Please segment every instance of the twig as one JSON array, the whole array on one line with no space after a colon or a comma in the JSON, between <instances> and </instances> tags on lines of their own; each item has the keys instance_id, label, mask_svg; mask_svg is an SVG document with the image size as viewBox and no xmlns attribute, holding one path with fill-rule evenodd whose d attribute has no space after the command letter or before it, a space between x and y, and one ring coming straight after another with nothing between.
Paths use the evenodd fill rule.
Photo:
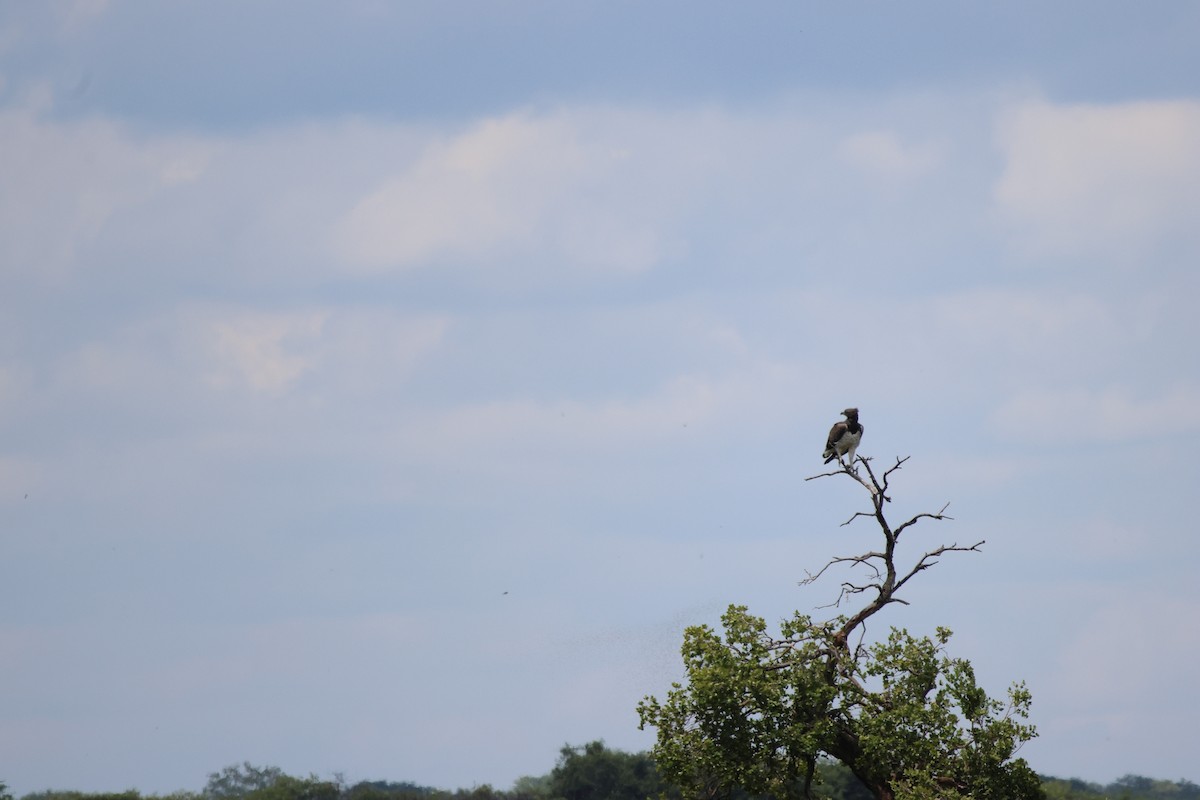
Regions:
<instances>
[{"instance_id":1,"label":"twig","mask_svg":"<svg viewBox=\"0 0 1200 800\"><path fill-rule=\"evenodd\" d=\"M920 519L925 518L940 520L953 520L953 518L946 516L944 512L950 506L948 501L938 512L934 513L923 512L916 515L912 518L902 524L894 530L894 537L898 538L901 532L907 528L913 525Z\"/></svg>"},{"instance_id":2,"label":"twig","mask_svg":"<svg viewBox=\"0 0 1200 800\"><path fill-rule=\"evenodd\" d=\"M876 578L881 574L875 566L869 563L871 559L882 559L886 558L885 554L877 552L870 552L856 556L843 556L835 557L828 562L815 574L806 571L806 577L798 583L801 585L807 585L819 579L823 573L836 564L849 562L853 562L866 565L875 570Z\"/></svg>"}]
</instances>

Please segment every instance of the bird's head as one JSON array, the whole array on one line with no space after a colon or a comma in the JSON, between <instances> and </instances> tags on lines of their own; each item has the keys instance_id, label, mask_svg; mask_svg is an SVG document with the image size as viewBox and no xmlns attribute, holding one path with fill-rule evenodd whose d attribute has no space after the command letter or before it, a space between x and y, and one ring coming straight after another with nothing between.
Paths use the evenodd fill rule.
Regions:
<instances>
[{"instance_id":1,"label":"bird's head","mask_svg":"<svg viewBox=\"0 0 1200 800\"><path fill-rule=\"evenodd\" d=\"M846 408L842 413L850 420L857 420L859 412L857 408Z\"/></svg>"}]
</instances>

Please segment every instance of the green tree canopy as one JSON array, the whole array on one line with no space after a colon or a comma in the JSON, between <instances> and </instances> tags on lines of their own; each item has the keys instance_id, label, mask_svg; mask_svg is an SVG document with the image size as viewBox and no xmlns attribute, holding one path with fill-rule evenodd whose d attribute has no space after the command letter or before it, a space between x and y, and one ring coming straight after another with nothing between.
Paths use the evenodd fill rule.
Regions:
<instances>
[{"instance_id":1,"label":"green tree canopy","mask_svg":"<svg viewBox=\"0 0 1200 800\"><path fill-rule=\"evenodd\" d=\"M218 772L210 773L203 794L206 800L240 800L257 791L268 788L285 776L280 768L272 766L258 767L247 761L239 765L229 765Z\"/></svg>"},{"instance_id":2,"label":"green tree canopy","mask_svg":"<svg viewBox=\"0 0 1200 800\"><path fill-rule=\"evenodd\" d=\"M268 786L255 790L246 796L245 800L340 800L341 788L334 782L320 780L316 775L311 775L307 778L299 778L283 774Z\"/></svg>"},{"instance_id":3,"label":"green tree canopy","mask_svg":"<svg viewBox=\"0 0 1200 800\"><path fill-rule=\"evenodd\" d=\"M661 778L652 757L645 753L629 753L607 748L602 741L597 740L579 747L565 746L561 749L558 763L550 775L549 792L551 797L567 800L644 800L668 792L669 787Z\"/></svg>"},{"instance_id":4,"label":"green tree canopy","mask_svg":"<svg viewBox=\"0 0 1200 800\"><path fill-rule=\"evenodd\" d=\"M431 796L438 793L436 789L407 782L371 781L361 781L344 791L344 800L425 800Z\"/></svg>"}]
</instances>

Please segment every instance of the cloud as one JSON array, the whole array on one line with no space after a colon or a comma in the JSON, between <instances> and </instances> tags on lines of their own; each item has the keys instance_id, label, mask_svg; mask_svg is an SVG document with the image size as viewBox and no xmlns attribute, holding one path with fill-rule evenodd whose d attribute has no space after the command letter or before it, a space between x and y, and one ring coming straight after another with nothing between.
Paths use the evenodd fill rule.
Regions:
<instances>
[{"instance_id":1,"label":"cloud","mask_svg":"<svg viewBox=\"0 0 1200 800\"><path fill-rule=\"evenodd\" d=\"M529 237L546 208L580 168L582 155L563 126L519 118L488 121L472 131L443 144L434 144L405 174L392 179L357 204L343 224L342 244L351 261L370 266L410 266L447 250L465 256L478 256L497 245Z\"/></svg>"},{"instance_id":2,"label":"cloud","mask_svg":"<svg viewBox=\"0 0 1200 800\"><path fill-rule=\"evenodd\" d=\"M539 116L517 114L481 121L465 133L431 143L415 162L355 204L341 221L335 235L336 247L350 263L369 270L403 269L443 259L494 259L498 255L546 249L588 266L637 271L652 266L665 255L663 242L653 227L638 224L636 211L644 199L630 193L621 204L588 202L587 198L613 199L612 175L628 155L601 141L589 141L576 118L566 114Z\"/></svg>"},{"instance_id":3,"label":"cloud","mask_svg":"<svg viewBox=\"0 0 1200 800\"><path fill-rule=\"evenodd\" d=\"M639 278L662 267L689 269L700 279L717 273L737 281L780 273L784 261L795 278L833 279L829 264L852 262L858 275L894 277L897 257L916 263L926 245L944 248L960 229L935 182L911 179L950 175L949 153L927 143L943 136L945 118L916 129L897 113L891 124L865 128L856 109L781 103L735 112L720 108L659 109L588 106L513 112L456 126L345 119L264 129L236 137L140 131L106 118L56 119L48 110L12 109L0 115L0 165L7 179L0 201L0 268L52 282L152 275L160 282L196 279L240 286L265 280L303 286L326 280L383 281L424 271L506 288ZM923 230L928 241L903 254L883 242ZM863 237L862 230L881 225L884 235Z\"/></svg>"},{"instance_id":4,"label":"cloud","mask_svg":"<svg viewBox=\"0 0 1200 800\"><path fill-rule=\"evenodd\" d=\"M9 402L29 415L82 401L128 422L115 428L102 426L74 432L73 436L120 434L126 443L164 435L179 428L198 438L219 430L244 433L247 448L266 434L262 425L296 424L331 405L355 408L395 396L419 362L438 347L450 322L445 316L408 314L365 306L312 306L276 311L237 306L186 304L125 324L101 337L83 343L38 370L48 380L18 384L21 393ZM251 436L247 424L260 433Z\"/></svg>"},{"instance_id":5,"label":"cloud","mask_svg":"<svg viewBox=\"0 0 1200 800\"><path fill-rule=\"evenodd\" d=\"M370 277L452 261L470 273L510 279L523 274L552 275L574 271L638 273L681 254L683 241L676 223L694 204L696 146L677 146L660 128L682 136L688 121L666 115L581 109L538 115L523 113L481 120L462 132L405 124L346 121L271 129L234 139L135 131L111 119L55 120L47 108L22 107L0 112L0 168L7 177L0 201L0 269L54 284L119 264L128 276L144 270L162 275L162 263L170 263L172 277L199 275L244 280L264 277L298 282L334 276Z\"/></svg>"},{"instance_id":6,"label":"cloud","mask_svg":"<svg viewBox=\"0 0 1200 800\"><path fill-rule=\"evenodd\" d=\"M300 349L311 351L313 343L320 339L327 314L323 312L303 312L286 314L249 313L214 323L212 327L212 350L219 367L212 375L219 386L234 380L242 382L255 391L279 391L285 389L315 365L312 354L301 354Z\"/></svg>"},{"instance_id":7,"label":"cloud","mask_svg":"<svg viewBox=\"0 0 1200 800\"><path fill-rule=\"evenodd\" d=\"M1023 245L1038 253L1083 256L1101 259L1149 253L1164 242L1181 238L1196 245L1195 218L1200 209L1200 101L1184 100L1109 105L1058 105L1035 101L1017 106L1002 117L998 140L1007 163L993 193L1002 217L1016 230Z\"/></svg>"},{"instance_id":8,"label":"cloud","mask_svg":"<svg viewBox=\"0 0 1200 800\"><path fill-rule=\"evenodd\" d=\"M660 109L583 106L540 112L523 111L482 120L465 130L432 138L416 157L353 202L340 217L331 240L335 258L360 274L390 273L450 262L485 273L556 275L567 272L624 276L685 263L691 270L714 269L750 276L780 259L794 259L798 273L809 274L827 249L836 249L850 235L853 248L874 248L874 240L858 238L866 219L885 218L899 229L911 230L912 192L927 190L909 184L944 170L942 151L926 141L942 134L941 123L909 135L887 128L860 130L859 114L842 108L778 103L733 112L722 108ZM840 255L858 261L863 274L887 269L856 252Z\"/></svg>"},{"instance_id":9,"label":"cloud","mask_svg":"<svg viewBox=\"0 0 1200 800\"><path fill-rule=\"evenodd\" d=\"M61 282L85 265L95 268L95 254L103 236L123 213L135 211L173 185L197 179L205 169L209 147L181 138L139 139L114 122L96 119L70 123L47 122L28 109L0 110L0 170L6 177L0 196L0 271L10 275L37 276L50 283Z\"/></svg>"},{"instance_id":10,"label":"cloud","mask_svg":"<svg viewBox=\"0 0 1200 800\"><path fill-rule=\"evenodd\" d=\"M863 171L896 178L914 177L926 172L937 164L937 155L930 146L906 146L891 131L870 131L854 134L844 139L838 146L838 155L848 163Z\"/></svg>"},{"instance_id":11,"label":"cloud","mask_svg":"<svg viewBox=\"0 0 1200 800\"><path fill-rule=\"evenodd\" d=\"M75 33L81 28L89 24L107 12L110 4L110 0L69 0L69 2L59 4L56 10L61 24L67 33Z\"/></svg>"}]
</instances>

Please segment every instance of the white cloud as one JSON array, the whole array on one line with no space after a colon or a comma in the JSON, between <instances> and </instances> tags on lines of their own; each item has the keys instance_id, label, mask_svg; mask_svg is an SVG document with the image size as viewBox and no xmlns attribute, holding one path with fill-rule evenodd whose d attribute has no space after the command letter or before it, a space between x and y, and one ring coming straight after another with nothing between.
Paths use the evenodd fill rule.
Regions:
<instances>
[{"instance_id":1,"label":"white cloud","mask_svg":"<svg viewBox=\"0 0 1200 800\"><path fill-rule=\"evenodd\" d=\"M343 223L340 240L349 259L370 267L409 266L448 251L455 255L478 256L497 245L519 241L532 235L540 216L581 167L582 155L565 127L521 118L491 121L449 142L434 145L404 174L392 179L357 204Z\"/></svg>"},{"instance_id":2,"label":"white cloud","mask_svg":"<svg viewBox=\"0 0 1200 800\"><path fill-rule=\"evenodd\" d=\"M449 323L446 318L429 315L411 316L368 308L344 307L321 307L288 311L270 312L251 309L200 309L187 323L180 336L197 343L207 383L221 389L235 388L277 395L295 389L302 379L305 383L304 394L316 398L344 396L401 381L412 366L439 344Z\"/></svg>"},{"instance_id":3,"label":"white cloud","mask_svg":"<svg viewBox=\"0 0 1200 800\"><path fill-rule=\"evenodd\" d=\"M930 146L907 146L891 131L868 131L854 134L844 139L838 146L838 153L841 158L858 169L888 177L905 178L918 176L936 165L938 156Z\"/></svg>"},{"instance_id":4,"label":"white cloud","mask_svg":"<svg viewBox=\"0 0 1200 800\"><path fill-rule=\"evenodd\" d=\"M525 286L531 280L561 283L564 276L625 276L688 259L690 269L757 274L786 259L807 275L833 259L854 261L860 274L887 273L892 248L861 230L882 221L906 232L943 212L916 211L913 176L946 173L943 149L924 143L942 140L945 119L904 135L888 127L864 128L857 112L782 104L738 113L708 108L679 110L572 107L544 113L520 112L478 120L463 129L357 120L286 126L237 137L145 133L102 119L60 121L26 108L0 114L0 165L7 179L0 191L0 255L7 270L52 274L55 280L102 272L119 263L125 277L143 273L241 282L263 278L301 284L330 277L379 279L393 273L446 264L492 285Z\"/></svg>"},{"instance_id":5,"label":"white cloud","mask_svg":"<svg viewBox=\"0 0 1200 800\"><path fill-rule=\"evenodd\" d=\"M16 274L35 274L52 283L119 262L127 272L161 269L168 262L176 275L223 273L304 280L334 274L371 274L456 260L475 273L513 272L642 271L682 252L675 222L692 203L694 153L663 136L660 125L682 136L687 121L657 115L581 110L548 115L517 114L482 121L458 134L420 126L362 122L332 123L267 130L236 139L136 133L110 120L57 121L32 106L0 112L0 169L7 177L0 191L0 267Z\"/></svg>"},{"instance_id":6,"label":"white cloud","mask_svg":"<svg viewBox=\"0 0 1200 800\"><path fill-rule=\"evenodd\" d=\"M558 252L584 265L635 271L651 266L663 256L663 246L654 228L637 223L636 210L643 198L631 195L625 198L633 213L613 203L590 203L588 197L612 199L611 177L627 154L602 142L588 141L577 120L568 115L537 116L517 114L483 121L465 133L429 145L417 161L355 204L339 225L334 245L351 263L370 270L406 268L446 258L483 259L539 248Z\"/></svg>"},{"instance_id":7,"label":"white cloud","mask_svg":"<svg viewBox=\"0 0 1200 800\"><path fill-rule=\"evenodd\" d=\"M64 31L73 34L107 12L110 5L110 0L69 0L69 2L57 4L57 14Z\"/></svg>"},{"instance_id":8,"label":"white cloud","mask_svg":"<svg viewBox=\"0 0 1200 800\"><path fill-rule=\"evenodd\" d=\"M152 407L156 414L198 422L193 414L201 408L208 423L237 429L241 416L250 410L246 397L260 397L277 420L284 408L276 402L287 397L318 405L338 399L351 403L392 391L404 382L410 370L440 343L449 321L438 315L408 315L369 307L323 306L274 311L234 306L186 305L157 316L129 323L101 339L82 344L50 367L54 384L67 395L134 408ZM45 401L27 393L20 401L29 407Z\"/></svg>"},{"instance_id":9,"label":"white cloud","mask_svg":"<svg viewBox=\"0 0 1200 800\"><path fill-rule=\"evenodd\" d=\"M1007 162L994 195L1002 214L1019 231L1022 241L1039 253L1083 255L1098 258L1144 254L1166 238L1185 237L1194 244L1200 210L1200 101L1142 102L1114 105L1055 105L1041 101L1020 105L1002 117L998 139Z\"/></svg>"},{"instance_id":10,"label":"white cloud","mask_svg":"<svg viewBox=\"0 0 1200 800\"><path fill-rule=\"evenodd\" d=\"M165 138L138 141L118 124L102 120L62 123L44 121L27 109L0 111L0 171L6 178L0 190L0 270L17 275L38 275L52 283L65 280L68 275L86 265L94 268L93 252L98 240L119 214L135 209L159 193L165 186L198 177L203 172L208 147L189 140Z\"/></svg>"},{"instance_id":11,"label":"white cloud","mask_svg":"<svg viewBox=\"0 0 1200 800\"><path fill-rule=\"evenodd\" d=\"M277 314L253 313L215 323L212 329L214 354L219 365L213 379L219 384L227 384L232 376L258 391L278 391L286 388L313 367L313 356L297 352L302 349L311 351L314 342L320 339L326 315L320 312Z\"/></svg>"}]
</instances>

